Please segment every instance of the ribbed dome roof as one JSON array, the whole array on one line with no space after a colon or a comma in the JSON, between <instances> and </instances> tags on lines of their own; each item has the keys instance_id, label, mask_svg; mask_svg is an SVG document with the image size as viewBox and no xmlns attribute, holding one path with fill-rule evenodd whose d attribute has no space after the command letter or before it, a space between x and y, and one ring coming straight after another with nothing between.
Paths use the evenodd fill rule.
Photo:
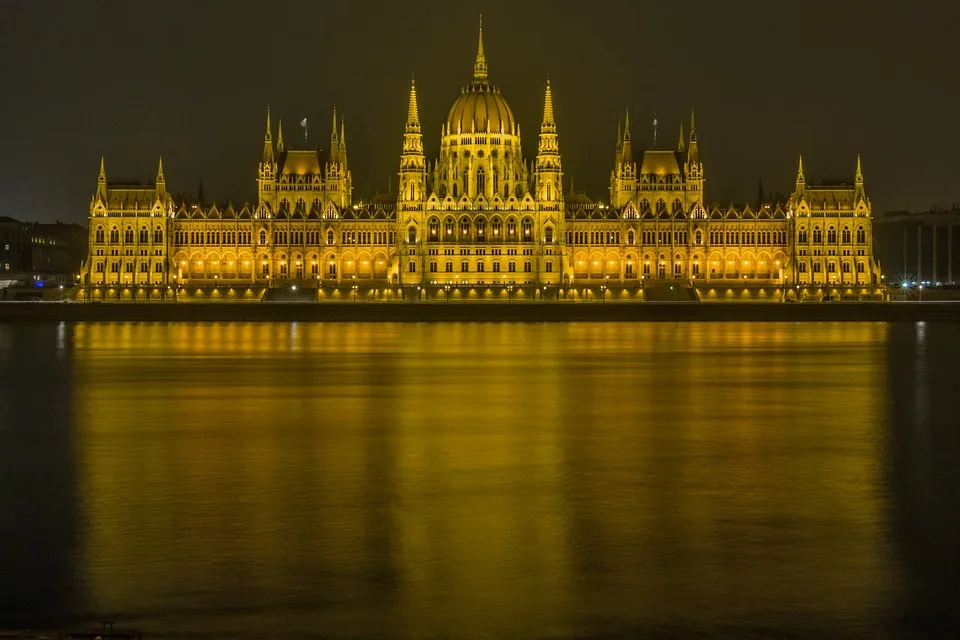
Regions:
<instances>
[{"instance_id":1,"label":"ribbed dome roof","mask_svg":"<svg viewBox=\"0 0 960 640\"><path fill-rule=\"evenodd\" d=\"M514 126L514 118L511 110L497 87L486 82L475 81L464 89L451 108L447 122L451 134L479 132L512 133Z\"/></svg>"},{"instance_id":2,"label":"ribbed dome roof","mask_svg":"<svg viewBox=\"0 0 960 640\"><path fill-rule=\"evenodd\" d=\"M471 84L463 88L461 94L452 106L448 116L447 124L450 134L480 132L513 133L514 121L512 112L502 96L498 87L487 82L488 70L483 45L482 16L481 17L477 56L474 66L474 78Z\"/></svg>"}]
</instances>

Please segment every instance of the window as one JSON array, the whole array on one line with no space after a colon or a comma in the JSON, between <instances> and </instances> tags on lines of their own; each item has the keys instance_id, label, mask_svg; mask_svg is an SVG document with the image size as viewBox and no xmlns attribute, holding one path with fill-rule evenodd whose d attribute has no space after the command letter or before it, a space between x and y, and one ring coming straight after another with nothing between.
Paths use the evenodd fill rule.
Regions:
<instances>
[{"instance_id":1,"label":"window","mask_svg":"<svg viewBox=\"0 0 960 640\"><path fill-rule=\"evenodd\" d=\"M429 272L434 273L438 271L438 265L437 261L433 260L435 261L430 261L429 266Z\"/></svg>"},{"instance_id":2,"label":"window","mask_svg":"<svg viewBox=\"0 0 960 640\"><path fill-rule=\"evenodd\" d=\"M103 243L105 235L104 230L102 226L97 227L95 237L95 242L99 243ZM9 249L9 245L6 245L6 249Z\"/></svg>"},{"instance_id":3,"label":"window","mask_svg":"<svg viewBox=\"0 0 960 640\"><path fill-rule=\"evenodd\" d=\"M119 263L117 262L112 262L111 265L111 273L119 273Z\"/></svg>"},{"instance_id":4,"label":"window","mask_svg":"<svg viewBox=\"0 0 960 640\"><path fill-rule=\"evenodd\" d=\"M493 262L493 272L495 272L499 273L501 270L501 266L500 261L496 260L494 261Z\"/></svg>"},{"instance_id":5,"label":"window","mask_svg":"<svg viewBox=\"0 0 960 640\"><path fill-rule=\"evenodd\" d=\"M805 262L800 262L798 265L798 269L799 273L807 273L807 263Z\"/></svg>"},{"instance_id":6,"label":"window","mask_svg":"<svg viewBox=\"0 0 960 640\"><path fill-rule=\"evenodd\" d=\"M545 270L548 274L553 272L553 261L547 261L545 266Z\"/></svg>"},{"instance_id":7,"label":"window","mask_svg":"<svg viewBox=\"0 0 960 640\"><path fill-rule=\"evenodd\" d=\"M807 232L805 228L801 228L798 232L797 237L797 242L805 245L808 241L808 236Z\"/></svg>"},{"instance_id":8,"label":"window","mask_svg":"<svg viewBox=\"0 0 960 640\"><path fill-rule=\"evenodd\" d=\"M485 271L485 265L484 261L481 260L477 262L477 271L481 273Z\"/></svg>"},{"instance_id":9,"label":"window","mask_svg":"<svg viewBox=\"0 0 960 640\"><path fill-rule=\"evenodd\" d=\"M851 271L851 267L849 262L844 262L842 265L842 272L845 273L850 273Z\"/></svg>"},{"instance_id":10,"label":"window","mask_svg":"<svg viewBox=\"0 0 960 640\"><path fill-rule=\"evenodd\" d=\"M124 232L124 243L134 243L134 232L132 226L127 226Z\"/></svg>"},{"instance_id":11,"label":"window","mask_svg":"<svg viewBox=\"0 0 960 640\"><path fill-rule=\"evenodd\" d=\"M445 272L453 272L453 262L448 260L445 264Z\"/></svg>"},{"instance_id":12,"label":"window","mask_svg":"<svg viewBox=\"0 0 960 640\"><path fill-rule=\"evenodd\" d=\"M851 243L851 233L849 227L845 226L842 231L842 242L846 244Z\"/></svg>"},{"instance_id":13,"label":"window","mask_svg":"<svg viewBox=\"0 0 960 640\"><path fill-rule=\"evenodd\" d=\"M485 220L479 218L475 223L477 236L481 238L484 236L485 230Z\"/></svg>"},{"instance_id":14,"label":"window","mask_svg":"<svg viewBox=\"0 0 960 640\"><path fill-rule=\"evenodd\" d=\"M510 236L515 236L517 228L516 221L511 218L507 223L507 234Z\"/></svg>"},{"instance_id":15,"label":"window","mask_svg":"<svg viewBox=\"0 0 960 640\"><path fill-rule=\"evenodd\" d=\"M516 262L512 260L508 262L508 272L512 273L516 272Z\"/></svg>"},{"instance_id":16,"label":"window","mask_svg":"<svg viewBox=\"0 0 960 640\"><path fill-rule=\"evenodd\" d=\"M469 262L465 260L461 262L461 272L469 272Z\"/></svg>"},{"instance_id":17,"label":"window","mask_svg":"<svg viewBox=\"0 0 960 640\"><path fill-rule=\"evenodd\" d=\"M524 273L528 273L532 272L532 262L530 261L525 261L524 264Z\"/></svg>"},{"instance_id":18,"label":"window","mask_svg":"<svg viewBox=\"0 0 960 640\"><path fill-rule=\"evenodd\" d=\"M823 242L822 230L819 227L815 227L813 233L813 241L816 245Z\"/></svg>"},{"instance_id":19,"label":"window","mask_svg":"<svg viewBox=\"0 0 960 640\"><path fill-rule=\"evenodd\" d=\"M819 262L814 262L813 265L813 272L816 273L821 273L822 271L822 264Z\"/></svg>"},{"instance_id":20,"label":"window","mask_svg":"<svg viewBox=\"0 0 960 640\"><path fill-rule=\"evenodd\" d=\"M132 273L134 270L133 262L131 261L127 261L124 266L124 271L128 273Z\"/></svg>"},{"instance_id":21,"label":"window","mask_svg":"<svg viewBox=\"0 0 960 640\"><path fill-rule=\"evenodd\" d=\"M695 244L698 245L702 245L703 243L703 235L702 230L697 229L695 233Z\"/></svg>"},{"instance_id":22,"label":"window","mask_svg":"<svg viewBox=\"0 0 960 640\"><path fill-rule=\"evenodd\" d=\"M865 243L866 239L864 227L860 226L857 228L856 239L857 243Z\"/></svg>"},{"instance_id":23,"label":"window","mask_svg":"<svg viewBox=\"0 0 960 640\"><path fill-rule=\"evenodd\" d=\"M286 262L287 261L281 261L279 268L279 273L281 277L289 275L288 274L288 266Z\"/></svg>"},{"instance_id":24,"label":"window","mask_svg":"<svg viewBox=\"0 0 960 640\"><path fill-rule=\"evenodd\" d=\"M674 276L679 277L682 273L682 263L678 261L674 263Z\"/></svg>"},{"instance_id":25,"label":"window","mask_svg":"<svg viewBox=\"0 0 960 640\"><path fill-rule=\"evenodd\" d=\"M460 236L466 236L469 234L470 226L468 218L462 218L460 222Z\"/></svg>"},{"instance_id":26,"label":"window","mask_svg":"<svg viewBox=\"0 0 960 640\"><path fill-rule=\"evenodd\" d=\"M553 231L552 227L547 226L545 230L545 241L548 245L549 244L553 243Z\"/></svg>"},{"instance_id":27,"label":"window","mask_svg":"<svg viewBox=\"0 0 960 640\"><path fill-rule=\"evenodd\" d=\"M499 218L495 218L492 222L492 232L494 236L499 236L502 232L502 224Z\"/></svg>"},{"instance_id":28,"label":"window","mask_svg":"<svg viewBox=\"0 0 960 640\"><path fill-rule=\"evenodd\" d=\"M139 272L142 273L148 273L149 271L148 263L145 261L141 261L139 265Z\"/></svg>"},{"instance_id":29,"label":"window","mask_svg":"<svg viewBox=\"0 0 960 640\"><path fill-rule=\"evenodd\" d=\"M159 274L163 272L163 263L161 262L156 262L154 268L154 272Z\"/></svg>"},{"instance_id":30,"label":"window","mask_svg":"<svg viewBox=\"0 0 960 640\"><path fill-rule=\"evenodd\" d=\"M267 242L267 235L265 230L260 230L259 235L259 244L264 246Z\"/></svg>"},{"instance_id":31,"label":"window","mask_svg":"<svg viewBox=\"0 0 960 640\"><path fill-rule=\"evenodd\" d=\"M476 176L477 188L477 192L478 196L487 194L486 193L485 173L482 167L477 170Z\"/></svg>"},{"instance_id":32,"label":"window","mask_svg":"<svg viewBox=\"0 0 960 640\"><path fill-rule=\"evenodd\" d=\"M115 225L110 232L110 243L119 243L119 230Z\"/></svg>"},{"instance_id":33,"label":"window","mask_svg":"<svg viewBox=\"0 0 960 640\"><path fill-rule=\"evenodd\" d=\"M532 229L533 225L531 220L529 218L525 218L522 223L522 231L524 240L530 240L532 235Z\"/></svg>"},{"instance_id":34,"label":"window","mask_svg":"<svg viewBox=\"0 0 960 640\"><path fill-rule=\"evenodd\" d=\"M633 230L632 229L628 231L627 238L627 244L631 244L630 245L634 244L635 238L635 234Z\"/></svg>"},{"instance_id":35,"label":"window","mask_svg":"<svg viewBox=\"0 0 960 640\"><path fill-rule=\"evenodd\" d=\"M102 261L96 263L96 272L99 273L103 273L104 271L104 264Z\"/></svg>"},{"instance_id":36,"label":"window","mask_svg":"<svg viewBox=\"0 0 960 640\"><path fill-rule=\"evenodd\" d=\"M335 260L333 255L328 257L328 277L336 277L337 273L337 268Z\"/></svg>"},{"instance_id":37,"label":"window","mask_svg":"<svg viewBox=\"0 0 960 640\"><path fill-rule=\"evenodd\" d=\"M864 273L865 271L865 263L861 261L860 261L858 262L857 263L857 273Z\"/></svg>"},{"instance_id":38,"label":"window","mask_svg":"<svg viewBox=\"0 0 960 640\"><path fill-rule=\"evenodd\" d=\"M145 244L149 242L149 232L146 226L143 226L139 233L139 242Z\"/></svg>"},{"instance_id":39,"label":"window","mask_svg":"<svg viewBox=\"0 0 960 640\"><path fill-rule=\"evenodd\" d=\"M827 239L828 243L837 243L837 233L835 228L831 226L828 228Z\"/></svg>"},{"instance_id":40,"label":"window","mask_svg":"<svg viewBox=\"0 0 960 640\"><path fill-rule=\"evenodd\" d=\"M408 270L411 274L416 272L416 262L414 261L409 261L408 266Z\"/></svg>"}]
</instances>

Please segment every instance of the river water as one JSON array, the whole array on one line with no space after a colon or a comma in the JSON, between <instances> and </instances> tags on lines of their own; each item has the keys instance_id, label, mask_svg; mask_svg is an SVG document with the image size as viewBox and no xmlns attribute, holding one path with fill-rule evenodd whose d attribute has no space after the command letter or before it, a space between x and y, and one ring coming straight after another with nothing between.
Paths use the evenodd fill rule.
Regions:
<instances>
[{"instance_id":1,"label":"river water","mask_svg":"<svg viewBox=\"0 0 960 640\"><path fill-rule=\"evenodd\" d=\"M72 625L107 619L138 627L151 637L742 638L957 638L960 580L960 422L957 415L960 327L948 324L190 324L0 324L0 627Z\"/></svg>"}]
</instances>

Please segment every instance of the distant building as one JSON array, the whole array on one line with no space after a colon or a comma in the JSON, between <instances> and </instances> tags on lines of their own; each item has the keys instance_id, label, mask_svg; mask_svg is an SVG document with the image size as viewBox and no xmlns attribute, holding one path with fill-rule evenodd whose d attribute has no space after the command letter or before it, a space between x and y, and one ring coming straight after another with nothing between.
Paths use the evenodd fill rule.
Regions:
<instances>
[{"instance_id":1,"label":"distant building","mask_svg":"<svg viewBox=\"0 0 960 640\"><path fill-rule=\"evenodd\" d=\"M498 87L489 81L481 28L472 80L462 88L443 124L439 154L428 163L423 145L416 88L411 82L396 196L361 202L354 199L344 120L334 113L328 154L285 144L281 122L274 133L268 111L258 178L258 202L244 205L175 203L167 190L161 161L154 184L136 185L108 182L103 162L90 206L90 254L82 272L87 299L164 297L184 286L198 295L227 285L252 290L283 285L335 290L340 286L397 293L412 290L471 298L496 298L506 290L528 298L608 295L624 299L641 298L667 285L692 292L700 298L879 298L883 292L881 272L873 250L872 213L858 157L850 184L808 185L800 160L793 194L785 201L724 208L705 200L705 175L694 116L687 134L681 129L676 146L634 149L628 116L617 138L607 203L574 193L564 197L562 164L550 82L546 83L537 155L530 163L523 158L520 126Z\"/></svg>"},{"instance_id":2,"label":"distant building","mask_svg":"<svg viewBox=\"0 0 960 640\"><path fill-rule=\"evenodd\" d=\"M40 282L49 281L72 284L78 277L82 264L88 253L88 229L81 225L61 223L44 223L24 222L8 217L0 217L0 280L24 283L25 281Z\"/></svg>"},{"instance_id":3,"label":"distant building","mask_svg":"<svg viewBox=\"0 0 960 640\"><path fill-rule=\"evenodd\" d=\"M955 257L952 240L955 228L960 228L960 206L947 210L943 209L919 212L891 211L877 217L874 222L879 255L884 259L885 272L889 274L890 285L899 287L908 282L908 288L916 287L919 282L927 286L960 285L960 267L957 263L960 253Z\"/></svg>"}]
</instances>

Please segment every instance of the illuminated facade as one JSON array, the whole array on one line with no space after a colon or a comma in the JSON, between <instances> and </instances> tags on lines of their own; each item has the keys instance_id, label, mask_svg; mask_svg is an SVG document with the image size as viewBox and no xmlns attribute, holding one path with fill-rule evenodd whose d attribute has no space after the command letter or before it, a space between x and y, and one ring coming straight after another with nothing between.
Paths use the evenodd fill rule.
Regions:
<instances>
[{"instance_id":1,"label":"illuminated facade","mask_svg":"<svg viewBox=\"0 0 960 640\"><path fill-rule=\"evenodd\" d=\"M315 289L319 300L344 288L362 289L387 297L451 294L484 299L508 290L526 298L605 295L644 299L665 282L702 299L737 296L784 299L790 297L872 298L882 295L880 268L874 256L870 206L858 158L853 184L808 186L801 160L793 193L786 202L736 208L706 204L698 132L692 114L688 136L681 130L676 148L638 150L635 160L628 115L623 130L618 133L607 204L573 193L564 197L562 164L550 85L547 81L536 158L528 165L523 157L520 127L499 88L489 81L481 28L472 81L462 89L443 125L439 155L429 163L424 150L415 84L411 82L396 196L364 202L354 200L344 121L334 113L329 152L323 159L317 150L286 147L280 122L275 137L268 110L255 205L206 207L175 203L167 191L161 162L154 185L144 186L108 182L102 161L96 193L90 203L90 255L81 274L86 298L169 297L171 291L194 295L228 286L256 299L281 285Z\"/></svg>"}]
</instances>

